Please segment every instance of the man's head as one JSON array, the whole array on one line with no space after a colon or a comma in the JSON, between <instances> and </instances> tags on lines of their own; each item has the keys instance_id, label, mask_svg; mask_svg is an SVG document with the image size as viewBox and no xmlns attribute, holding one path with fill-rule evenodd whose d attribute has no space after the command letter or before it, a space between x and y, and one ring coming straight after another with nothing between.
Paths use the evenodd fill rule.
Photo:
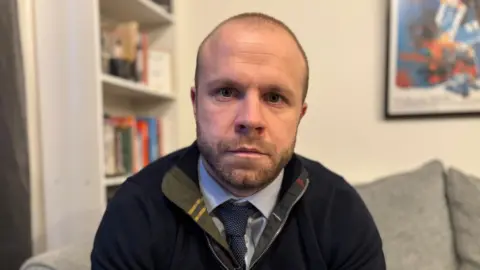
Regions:
<instances>
[{"instance_id":1,"label":"man's head","mask_svg":"<svg viewBox=\"0 0 480 270\"><path fill-rule=\"evenodd\" d=\"M269 184L289 161L294 151L298 126L306 110L305 99L308 87L308 63L304 51L293 33L281 22L267 15L256 13L245 13L228 19L215 28L201 44L198 51L195 75L195 87L190 91L197 125L197 140L200 151L206 162L209 170L220 184L238 196L250 195Z\"/></svg>"}]
</instances>

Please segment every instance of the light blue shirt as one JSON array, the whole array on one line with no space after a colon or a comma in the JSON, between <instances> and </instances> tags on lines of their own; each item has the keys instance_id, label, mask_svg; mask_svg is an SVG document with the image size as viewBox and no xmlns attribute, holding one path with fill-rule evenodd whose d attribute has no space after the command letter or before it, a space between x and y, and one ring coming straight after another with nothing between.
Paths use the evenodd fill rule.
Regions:
<instances>
[{"instance_id":1,"label":"light blue shirt","mask_svg":"<svg viewBox=\"0 0 480 270\"><path fill-rule=\"evenodd\" d=\"M199 180L200 188L203 196L207 211L212 217L221 234L225 236L224 227L221 221L212 214L215 208L225 202L231 199L239 202L239 203L247 201L253 205L259 210L259 214L249 219L247 225L245 238L247 247L247 253L245 259L246 269L249 269L250 264L255 248L266 225L268 217L269 217L277 201L283 178L283 169L275 180L262 190L249 197L239 199L227 191L214 180L207 171L201 157L198 164Z\"/></svg>"}]
</instances>

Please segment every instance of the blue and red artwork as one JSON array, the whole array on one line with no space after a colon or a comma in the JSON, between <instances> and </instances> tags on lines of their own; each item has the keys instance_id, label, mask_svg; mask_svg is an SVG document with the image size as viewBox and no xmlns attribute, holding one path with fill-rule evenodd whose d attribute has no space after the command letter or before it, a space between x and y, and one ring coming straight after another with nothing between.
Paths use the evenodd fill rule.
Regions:
<instances>
[{"instance_id":1,"label":"blue and red artwork","mask_svg":"<svg viewBox=\"0 0 480 270\"><path fill-rule=\"evenodd\" d=\"M480 86L477 82L480 75L480 0L405 0L398 1L397 12L397 51L395 79L395 83L398 88L406 90L411 89L426 91L437 89L440 85L445 90L463 97L467 97L474 91L480 91Z\"/></svg>"}]
</instances>

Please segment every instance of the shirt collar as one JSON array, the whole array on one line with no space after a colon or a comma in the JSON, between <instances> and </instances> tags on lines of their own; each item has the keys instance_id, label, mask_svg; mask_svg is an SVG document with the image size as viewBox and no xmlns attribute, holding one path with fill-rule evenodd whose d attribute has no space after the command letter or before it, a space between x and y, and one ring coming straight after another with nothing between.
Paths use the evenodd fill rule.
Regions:
<instances>
[{"instance_id":1,"label":"shirt collar","mask_svg":"<svg viewBox=\"0 0 480 270\"><path fill-rule=\"evenodd\" d=\"M207 211L210 213L218 206L231 199L239 201L248 201L260 211L264 217L269 217L277 201L283 178L283 169L273 182L263 189L249 197L239 199L229 192L227 191L214 180L207 171L201 156L198 163L199 181L200 188L204 198Z\"/></svg>"}]
</instances>

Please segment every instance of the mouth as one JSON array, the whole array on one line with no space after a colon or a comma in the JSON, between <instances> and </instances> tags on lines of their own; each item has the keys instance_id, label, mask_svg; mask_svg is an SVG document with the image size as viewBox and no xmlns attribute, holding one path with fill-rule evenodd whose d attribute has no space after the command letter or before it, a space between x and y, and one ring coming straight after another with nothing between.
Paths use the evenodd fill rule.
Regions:
<instances>
[{"instance_id":1,"label":"mouth","mask_svg":"<svg viewBox=\"0 0 480 270\"><path fill-rule=\"evenodd\" d=\"M260 149L245 147L241 147L228 151L231 154L239 156L252 157L258 157L267 155L267 154L259 150Z\"/></svg>"}]
</instances>

